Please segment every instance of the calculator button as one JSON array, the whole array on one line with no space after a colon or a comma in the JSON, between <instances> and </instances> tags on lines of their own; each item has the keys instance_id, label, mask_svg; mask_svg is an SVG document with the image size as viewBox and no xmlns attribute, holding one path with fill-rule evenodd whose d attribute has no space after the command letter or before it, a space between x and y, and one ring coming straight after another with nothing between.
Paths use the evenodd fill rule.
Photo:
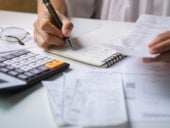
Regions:
<instances>
[{"instance_id":1,"label":"calculator button","mask_svg":"<svg viewBox=\"0 0 170 128\"><path fill-rule=\"evenodd\" d=\"M7 61L2 62L8 65L10 65L14 63L15 62L11 60L7 60Z\"/></svg>"},{"instance_id":2,"label":"calculator button","mask_svg":"<svg viewBox=\"0 0 170 128\"><path fill-rule=\"evenodd\" d=\"M19 68L23 66L24 65L18 62L16 63L12 63L14 64L10 65L16 68Z\"/></svg>"},{"instance_id":3,"label":"calculator button","mask_svg":"<svg viewBox=\"0 0 170 128\"><path fill-rule=\"evenodd\" d=\"M29 58L31 57L27 55L29 54L25 54L25 55L20 56L20 58L25 59Z\"/></svg>"},{"instance_id":4,"label":"calculator button","mask_svg":"<svg viewBox=\"0 0 170 128\"><path fill-rule=\"evenodd\" d=\"M9 74L13 76L19 75L18 74L18 73L14 71L9 71L8 74Z\"/></svg>"},{"instance_id":5,"label":"calculator button","mask_svg":"<svg viewBox=\"0 0 170 128\"><path fill-rule=\"evenodd\" d=\"M37 69L32 69L30 70L29 71L29 72L35 75L37 75L41 73L42 73L42 71Z\"/></svg>"},{"instance_id":6,"label":"calculator button","mask_svg":"<svg viewBox=\"0 0 170 128\"><path fill-rule=\"evenodd\" d=\"M54 69L64 64L64 62L56 60L53 61L45 64L45 66L51 69Z\"/></svg>"},{"instance_id":7,"label":"calculator button","mask_svg":"<svg viewBox=\"0 0 170 128\"><path fill-rule=\"evenodd\" d=\"M0 62L0 67L5 67L6 65L7 64L1 63Z\"/></svg>"},{"instance_id":8,"label":"calculator button","mask_svg":"<svg viewBox=\"0 0 170 128\"><path fill-rule=\"evenodd\" d=\"M50 61L40 60L37 62L42 64L41 65L49 62Z\"/></svg>"},{"instance_id":9,"label":"calculator button","mask_svg":"<svg viewBox=\"0 0 170 128\"><path fill-rule=\"evenodd\" d=\"M33 68L27 65L24 66L19 69L25 70L23 71L27 71Z\"/></svg>"},{"instance_id":10,"label":"calculator button","mask_svg":"<svg viewBox=\"0 0 170 128\"><path fill-rule=\"evenodd\" d=\"M0 71L6 73L10 70L6 68L0 68Z\"/></svg>"},{"instance_id":11,"label":"calculator button","mask_svg":"<svg viewBox=\"0 0 170 128\"><path fill-rule=\"evenodd\" d=\"M44 66L41 66L36 68L40 70L43 72L49 71L50 69L49 68Z\"/></svg>"},{"instance_id":12,"label":"calculator button","mask_svg":"<svg viewBox=\"0 0 170 128\"><path fill-rule=\"evenodd\" d=\"M35 57L41 59L45 57L41 55L39 55L37 54Z\"/></svg>"},{"instance_id":13,"label":"calculator button","mask_svg":"<svg viewBox=\"0 0 170 128\"><path fill-rule=\"evenodd\" d=\"M34 75L34 74L30 72L26 72L23 74L29 77L33 77Z\"/></svg>"},{"instance_id":14,"label":"calculator button","mask_svg":"<svg viewBox=\"0 0 170 128\"><path fill-rule=\"evenodd\" d=\"M29 58L35 56L35 54L33 53L30 53L26 54Z\"/></svg>"},{"instance_id":15,"label":"calculator button","mask_svg":"<svg viewBox=\"0 0 170 128\"><path fill-rule=\"evenodd\" d=\"M54 61L54 59L53 58L45 57L41 59L47 62Z\"/></svg>"},{"instance_id":16,"label":"calculator button","mask_svg":"<svg viewBox=\"0 0 170 128\"><path fill-rule=\"evenodd\" d=\"M4 56L4 58L9 59L11 59L15 57L15 56L8 54L10 55Z\"/></svg>"},{"instance_id":17,"label":"calculator button","mask_svg":"<svg viewBox=\"0 0 170 128\"><path fill-rule=\"evenodd\" d=\"M21 69L15 69L15 72L19 73L23 73L25 71Z\"/></svg>"},{"instance_id":18,"label":"calculator button","mask_svg":"<svg viewBox=\"0 0 170 128\"><path fill-rule=\"evenodd\" d=\"M27 60L22 60L20 63L24 65L26 65L32 62L29 61Z\"/></svg>"},{"instance_id":19,"label":"calculator button","mask_svg":"<svg viewBox=\"0 0 170 128\"><path fill-rule=\"evenodd\" d=\"M21 50L19 51L18 51L12 54L13 55L17 57L28 53L30 52L26 50Z\"/></svg>"},{"instance_id":20,"label":"calculator button","mask_svg":"<svg viewBox=\"0 0 170 128\"><path fill-rule=\"evenodd\" d=\"M42 65L43 64L41 60L36 62L35 63L35 64L37 67Z\"/></svg>"},{"instance_id":21,"label":"calculator button","mask_svg":"<svg viewBox=\"0 0 170 128\"><path fill-rule=\"evenodd\" d=\"M6 60L6 58L0 57L0 62L2 62Z\"/></svg>"},{"instance_id":22,"label":"calculator button","mask_svg":"<svg viewBox=\"0 0 170 128\"><path fill-rule=\"evenodd\" d=\"M14 70L15 68L16 67L10 66L6 66L7 69Z\"/></svg>"},{"instance_id":23,"label":"calculator button","mask_svg":"<svg viewBox=\"0 0 170 128\"><path fill-rule=\"evenodd\" d=\"M26 80L30 78L31 77L21 74L17 76L19 78L23 80Z\"/></svg>"},{"instance_id":24,"label":"calculator button","mask_svg":"<svg viewBox=\"0 0 170 128\"><path fill-rule=\"evenodd\" d=\"M35 63L31 63L27 65L31 68L35 68L36 66L36 64Z\"/></svg>"},{"instance_id":25,"label":"calculator button","mask_svg":"<svg viewBox=\"0 0 170 128\"><path fill-rule=\"evenodd\" d=\"M17 57L10 60L13 60L11 61L18 62L23 60L23 59L19 57Z\"/></svg>"}]
</instances>

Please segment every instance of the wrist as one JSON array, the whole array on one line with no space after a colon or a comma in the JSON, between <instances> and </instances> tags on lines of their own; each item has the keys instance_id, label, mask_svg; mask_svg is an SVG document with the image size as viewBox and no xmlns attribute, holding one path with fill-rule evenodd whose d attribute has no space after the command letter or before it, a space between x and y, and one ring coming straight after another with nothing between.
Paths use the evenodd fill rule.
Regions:
<instances>
[{"instance_id":1,"label":"wrist","mask_svg":"<svg viewBox=\"0 0 170 128\"><path fill-rule=\"evenodd\" d=\"M65 0L51 0L51 2L55 10L59 12L60 14L65 15L66 13L66 7L67 9L65 2Z\"/></svg>"}]
</instances>

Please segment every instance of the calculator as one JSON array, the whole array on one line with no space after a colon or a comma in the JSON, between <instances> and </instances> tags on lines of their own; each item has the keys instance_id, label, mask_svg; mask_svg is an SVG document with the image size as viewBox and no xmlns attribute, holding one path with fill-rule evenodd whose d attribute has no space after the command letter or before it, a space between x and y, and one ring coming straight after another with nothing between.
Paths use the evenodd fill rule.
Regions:
<instances>
[{"instance_id":1,"label":"calculator","mask_svg":"<svg viewBox=\"0 0 170 128\"><path fill-rule=\"evenodd\" d=\"M18 50L8 54L4 56L0 56L0 93L17 91L21 89L23 89L33 85L39 82L41 82L41 80L45 79L53 75L63 71L69 68L69 64L65 62L49 57L40 55L41 54L34 53L30 51L23 49L25 50Z\"/></svg>"}]
</instances>

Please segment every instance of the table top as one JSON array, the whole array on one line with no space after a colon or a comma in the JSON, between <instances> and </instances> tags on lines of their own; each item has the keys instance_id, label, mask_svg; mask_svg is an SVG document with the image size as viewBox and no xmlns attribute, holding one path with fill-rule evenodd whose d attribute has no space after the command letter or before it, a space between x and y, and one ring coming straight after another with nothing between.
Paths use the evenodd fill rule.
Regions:
<instances>
[{"instance_id":1,"label":"table top","mask_svg":"<svg viewBox=\"0 0 170 128\"><path fill-rule=\"evenodd\" d=\"M0 126L3 128L54 128L58 127L53 119L52 113L51 112L47 95L44 88L39 84L17 94L5 97L0 97ZM134 23L112 22L95 20L87 19L73 18L72 20L75 25L74 24L73 36L75 36L83 34L88 32L103 25L108 26L112 25L114 28L116 33L119 29L121 33L122 32L128 32L133 29L134 25ZM11 26L15 26L33 30L33 23L38 15L34 14L24 13L12 12L4 11L0 11L0 24L3 24ZM77 62L64 58L57 56L58 59L65 61L71 64L70 69L71 67L71 72L77 72L82 68L96 68L83 64L81 64ZM170 123L164 123L162 124L158 123L155 124L147 122L143 123L135 122L137 123L132 124L132 127L137 128L152 127L156 128L165 127L170 127ZM44 52L41 48L38 47L30 49L33 51L44 55L53 56L53 55ZM110 69L115 71L114 67ZM54 76L53 79L55 78Z\"/></svg>"}]
</instances>

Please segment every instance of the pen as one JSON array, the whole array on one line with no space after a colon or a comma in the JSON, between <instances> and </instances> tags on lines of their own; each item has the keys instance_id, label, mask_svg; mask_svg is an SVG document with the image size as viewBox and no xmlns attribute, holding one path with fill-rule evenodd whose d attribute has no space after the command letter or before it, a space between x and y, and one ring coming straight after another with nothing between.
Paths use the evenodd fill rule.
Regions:
<instances>
[{"instance_id":1,"label":"pen","mask_svg":"<svg viewBox=\"0 0 170 128\"><path fill-rule=\"evenodd\" d=\"M48 10L52 17L54 23L56 27L60 29L61 30L62 29L62 25L63 25L60 19L55 10L50 1L51 0L42 0L42 1ZM72 46L72 45L71 41L69 37L65 37L63 38L66 42L67 43L68 43L71 48Z\"/></svg>"}]
</instances>

